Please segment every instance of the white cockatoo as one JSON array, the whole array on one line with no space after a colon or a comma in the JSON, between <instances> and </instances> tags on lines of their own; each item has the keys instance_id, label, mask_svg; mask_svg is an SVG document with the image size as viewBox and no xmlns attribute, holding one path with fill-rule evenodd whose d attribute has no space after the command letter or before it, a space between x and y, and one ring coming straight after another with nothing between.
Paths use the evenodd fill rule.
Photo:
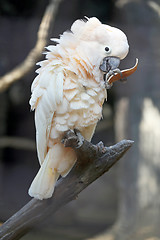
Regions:
<instances>
[{"instance_id":1,"label":"white cockatoo","mask_svg":"<svg viewBox=\"0 0 160 240\"><path fill-rule=\"evenodd\" d=\"M54 191L55 183L59 176L65 177L72 168L76 161L76 155L74 150L69 147L64 147L61 141L66 131L75 129L79 130L82 135L86 140L90 141L94 133L97 122L102 118L102 106L107 96L106 87L112 82L108 80L117 76L119 80L124 74L118 68L121 59L125 58L128 52L129 47L126 35L119 29L101 23L96 17L92 17L85 20L76 20L71 27L71 31L64 32L59 39L50 39L58 44L47 46L46 59L39 63L40 67L37 71L38 75L34 80L31 88L32 94L30 101L31 109L35 111L36 139L38 156L40 164L40 168L29 189L29 195L38 199L43 199L50 198ZM129 70L124 70L126 77Z\"/></svg>"}]
</instances>

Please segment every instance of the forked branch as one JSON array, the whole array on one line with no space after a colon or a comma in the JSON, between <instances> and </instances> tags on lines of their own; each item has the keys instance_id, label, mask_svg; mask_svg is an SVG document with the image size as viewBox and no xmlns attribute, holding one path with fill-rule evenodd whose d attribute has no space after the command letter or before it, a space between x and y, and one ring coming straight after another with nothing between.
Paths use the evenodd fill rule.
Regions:
<instances>
[{"instance_id":1,"label":"forked branch","mask_svg":"<svg viewBox=\"0 0 160 240\"><path fill-rule=\"evenodd\" d=\"M0 231L0 240L12 240L18 239L31 229L37 224L39 223L49 215L55 213L58 209L66 204L76 198L79 193L98 178L112 167L125 153L132 145L133 141L128 140L124 140L112 146L108 147L104 147L102 143L95 145L83 139L77 149L74 138L72 142L72 136L67 136L67 139L69 139L68 144L74 148L77 153L78 158L77 162L71 171L66 177L59 180L56 185L55 191L52 198L45 200L41 200L33 199L1 226ZM67 144L66 138L64 143Z\"/></svg>"},{"instance_id":2,"label":"forked branch","mask_svg":"<svg viewBox=\"0 0 160 240\"><path fill-rule=\"evenodd\" d=\"M1 92L7 89L10 85L16 81L21 79L23 77L34 67L46 45L48 37L49 29L50 26L53 21L54 21L59 3L63 0L51 0L50 4L48 5L46 9L40 25L39 28L37 35L37 41L34 47L29 53L25 60L11 71L0 78L0 92Z\"/></svg>"}]
</instances>

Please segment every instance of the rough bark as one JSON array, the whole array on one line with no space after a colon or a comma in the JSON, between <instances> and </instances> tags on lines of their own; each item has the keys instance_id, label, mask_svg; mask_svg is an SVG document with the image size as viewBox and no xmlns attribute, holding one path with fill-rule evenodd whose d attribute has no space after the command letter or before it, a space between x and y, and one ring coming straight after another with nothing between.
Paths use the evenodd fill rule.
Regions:
<instances>
[{"instance_id":1,"label":"rough bark","mask_svg":"<svg viewBox=\"0 0 160 240\"><path fill-rule=\"evenodd\" d=\"M78 158L77 162L70 173L65 178L61 178L57 183L53 197L47 200L40 201L40 200L33 199L20 210L16 213L6 222L1 226L0 231L0 240L7 240L18 239L22 236L29 230L48 216L56 211L61 207L77 197L78 194L90 184L107 171L117 162L132 145L133 141L128 140L124 140L111 147L104 147L101 141L99 144L95 145L83 139L81 142L81 146L74 146L75 138L72 142L72 136L70 137L66 136L68 140L67 145L74 147Z\"/></svg>"}]
</instances>

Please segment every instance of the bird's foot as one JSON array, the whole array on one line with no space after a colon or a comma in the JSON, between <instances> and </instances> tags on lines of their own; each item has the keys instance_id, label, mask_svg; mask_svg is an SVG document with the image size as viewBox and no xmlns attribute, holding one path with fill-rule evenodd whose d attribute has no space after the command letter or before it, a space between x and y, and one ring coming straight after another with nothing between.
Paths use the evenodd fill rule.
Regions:
<instances>
[{"instance_id":1,"label":"bird's foot","mask_svg":"<svg viewBox=\"0 0 160 240\"><path fill-rule=\"evenodd\" d=\"M116 69L111 69L107 74L106 72L105 81L105 85L107 89L110 89L113 85L114 84L109 82L111 81L109 81L111 76L115 76L116 74L120 74L121 78L122 77L122 73L120 69L118 68L114 68Z\"/></svg>"},{"instance_id":2,"label":"bird's foot","mask_svg":"<svg viewBox=\"0 0 160 240\"><path fill-rule=\"evenodd\" d=\"M100 152L102 154L106 153L107 149L107 147L105 147L103 142L101 140L100 142L96 144L96 145L98 152Z\"/></svg>"},{"instance_id":3,"label":"bird's foot","mask_svg":"<svg viewBox=\"0 0 160 240\"><path fill-rule=\"evenodd\" d=\"M84 141L84 139L79 130L75 129L74 130L70 130L66 131L61 141L63 143L65 147L80 148L82 145Z\"/></svg>"}]
</instances>

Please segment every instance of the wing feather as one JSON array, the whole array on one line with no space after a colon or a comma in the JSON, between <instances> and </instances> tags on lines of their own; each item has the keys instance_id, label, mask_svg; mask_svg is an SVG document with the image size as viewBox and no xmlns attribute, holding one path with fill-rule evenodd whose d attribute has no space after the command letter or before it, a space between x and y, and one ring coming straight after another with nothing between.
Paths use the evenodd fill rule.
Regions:
<instances>
[{"instance_id":1,"label":"wing feather","mask_svg":"<svg viewBox=\"0 0 160 240\"><path fill-rule=\"evenodd\" d=\"M63 86L64 74L63 69L59 66L58 65L54 66L50 66L46 66L39 71L39 74L35 79L32 85L32 95L30 101L31 109L34 110L35 108L35 117L36 135L36 139L38 156L40 164L42 164L44 160L47 153L47 145L51 128L53 116L57 109L57 105L61 103L63 100Z\"/></svg>"}]
</instances>

